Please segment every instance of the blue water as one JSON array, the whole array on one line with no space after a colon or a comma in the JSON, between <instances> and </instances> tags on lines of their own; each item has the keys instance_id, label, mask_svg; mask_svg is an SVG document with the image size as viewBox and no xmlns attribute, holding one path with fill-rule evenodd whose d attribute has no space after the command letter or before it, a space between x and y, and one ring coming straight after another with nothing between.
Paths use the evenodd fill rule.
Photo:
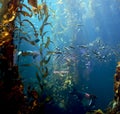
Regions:
<instances>
[{"instance_id":1,"label":"blue water","mask_svg":"<svg viewBox=\"0 0 120 114\"><path fill-rule=\"evenodd\" d=\"M53 102L50 106L54 109L53 113L75 113L84 114L84 107L81 106L81 102L78 98L77 93L71 94L74 88L80 92L85 92L93 94L97 97L95 105L95 109L99 109L105 110L108 105L113 99L114 95L113 86L113 77L115 73L115 70L117 63L120 59L120 50L119 52L120 46L120 18L119 20L120 12L120 0L103 0L105 1L97 0L51 0L46 0L46 4L48 5L49 9L50 17L48 21L52 23L52 27L49 26L45 28L45 31L49 31L46 36L50 36L52 42L54 42L50 44L50 49L54 51L59 51L63 53L59 55L52 55L50 62L47 67L49 68L49 76L43 81L48 84L44 90L53 97ZM26 89L28 85L31 84L40 92L39 88L37 85L37 80L35 75L36 69L34 65L27 68L23 67L20 67L20 72L24 80L24 82ZM19 64L32 63L39 64L41 58L40 56L34 59L30 57L21 57ZM38 51L36 47L31 45L26 42L22 41L19 50L27 50ZM32 17L33 18L21 17L22 19L27 18L33 23L36 28L37 32L39 32L39 28L41 25L41 23L34 14ZM25 23L26 27L24 25L23 30L34 39L32 28L28 27L27 23ZM68 73L61 74L60 71L68 71ZM27 2L23 2L30 7L31 7ZM48 108L46 105L47 110L51 110L50 109L48 104ZM56 70L59 73L55 73ZM20 35L24 36L23 34ZM46 51L43 52L46 53Z\"/></svg>"}]
</instances>

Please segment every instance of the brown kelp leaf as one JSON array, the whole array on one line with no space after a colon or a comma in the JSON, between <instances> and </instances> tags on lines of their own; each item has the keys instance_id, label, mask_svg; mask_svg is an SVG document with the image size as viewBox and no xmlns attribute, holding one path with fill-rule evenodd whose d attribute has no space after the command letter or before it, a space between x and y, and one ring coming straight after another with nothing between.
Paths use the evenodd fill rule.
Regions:
<instances>
[{"instance_id":1,"label":"brown kelp leaf","mask_svg":"<svg viewBox=\"0 0 120 114\"><path fill-rule=\"evenodd\" d=\"M47 51L47 55L52 55L56 53L53 51Z\"/></svg>"},{"instance_id":2,"label":"brown kelp leaf","mask_svg":"<svg viewBox=\"0 0 120 114\"><path fill-rule=\"evenodd\" d=\"M40 44L40 48L39 51L42 56L43 54L43 44Z\"/></svg>"},{"instance_id":3,"label":"brown kelp leaf","mask_svg":"<svg viewBox=\"0 0 120 114\"><path fill-rule=\"evenodd\" d=\"M38 72L36 72L36 77L39 83L41 82L40 75L39 76Z\"/></svg>"},{"instance_id":4,"label":"brown kelp leaf","mask_svg":"<svg viewBox=\"0 0 120 114\"><path fill-rule=\"evenodd\" d=\"M27 13L29 12L23 11L18 11L18 13L22 14L24 16L32 17L32 14Z\"/></svg>"},{"instance_id":5,"label":"brown kelp leaf","mask_svg":"<svg viewBox=\"0 0 120 114\"><path fill-rule=\"evenodd\" d=\"M42 36L43 38L45 36L47 32L50 32L48 31L47 31L43 33Z\"/></svg>"},{"instance_id":6,"label":"brown kelp leaf","mask_svg":"<svg viewBox=\"0 0 120 114\"><path fill-rule=\"evenodd\" d=\"M27 22L31 25L34 30L35 34L36 33L36 29L33 23L27 19L23 19L25 20L22 20L22 22Z\"/></svg>"},{"instance_id":7,"label":"brown kelp leaf","mask_svg":"<svg viewBox=\"0 0 120 114\"><path fill-rule=\"evenodd\" d=\"M44 20L43 23L40 28L40 34L42 37L44 26L46 25L48 18L50 15L47 15Z\"/></svg>"},{"instance_id":8,"label":"brown kelp leaf","mask_svg":"<svg viewBox=\"0 0 120 114\"><path fill-rule=\"evenodd\" d=\"M15 27L14 29L14 33L16 31L18 31L23 34L26 35L27 35L27 32L26 32L21 29L17 27ZM30 35L28 38L31 39Z\"/></svg>"},{"instance_id":9,"label":"brown kelp leaf","mask_svg":"<svg viewBox=\"0 0 120 114\"><path fill-rule=\"evenodd\" d=\"M40 61L40 65L43 66L44 64L44 60L46 59L44 59Z\"/></svg>"},{"instance_id":10,"label":"brown kelp leaf","mask_svg":"<svg viewBox=\"0 0 120 114\"><path fill-rule=\"evenodd\" d=\"M23 11L26 12L26 14L30 14L27 16L32 17L33 13L31 9L26 5L21 3L20 5L19 3L19 7L24 7L32 14L27 13L29 12ZM19 10L22 11L24 10Z\"/></svg>"},{"instance_id":11,"label":"brown kelp leaf","mask_svg":"<svg viewBox=\"0 0 120 114\"><path fill-rule=\"evenodd\" d=\"M45 64L46 64L50 61L51 55L50 55L46 61L45 59Z\"/></svg>"},{"instance_id":12,"label":"brown kelp leaf","mask_svg":"<svg viewBox=\"0 0 120 114\"><path fill-rule=\"evenodd\" d=\"M36 43L37 42L33 41L28 40L28 38L24 37L20 37L20 39L23 39L32 45L34 45L35 47Z\"/></svg>"},{"instance_id":13,"label":"brown kelp leaf","mask_svg":"<svg viewBox=\"0 0 120 114\"><path fill-rule=\"evenodd\" d=\"M48 15L48 8L46 4L44 3L43 2L43 7L44 13L47 17Z\"/></svg>"},{"instance_id":14,"label":"brown kelp leaf","mask_svg":"<svg viewBox=\"0 0 120 114\"><path fill-rule=\"evenodd\" d=\"M36 8L37 8L37 0L28 0L28 3L32 6Z\"/></svg>"},{"instance_id":15,"label":"brown kelp leaf","mask_svg":"<svg viewBox=\"0 0 120 114\"><path fill-rule=\"evenodd\" d=\"M45 65L50 61L51 55L47 58L49 59L47 59L44 57L40 62L41 67L42 66Z\"/></svg>"},{"instance_id":16,"label":"brown kelp leaf","mask_svg":"<svg viewBox=\"0 0 120 114\"><path fill-rule=\"evenodd\" d=\"M40 28L40 36L42 36L44 27L44 24L42 24Z\"/></svg>"},{"instance_id":17,"label":"brown kelp leaf","mask_svg":"<svg viewBox=\"0 0 120 114\"><path fill-rule=\"evenodd\" d=\"M40 28L40 34L42 37L43 39L44 34L45 34L48 32L44 33L46 32L43 33L44 26L48 25L53 26L51 25L53 24L49 23L46 22L42 24Z\"/></svg>"},{"instance_id":18,"label":"brown kelp leaf","mask_svg":"<svg viewBox=\"0 0 120 114\"><path fill-rule=\"evenodd\" d=\"M52 24L50 23L45 23L44 26L46 25L50 25L52 28Z\"/></svg>"},{"instance_id":19,"label":"brown kelp leaf","mask_svg":"<svg viewBox=\"0 0 120 114\"><path fill-rule=\"evenodd\" d=\"M42 91L43 91L43 85L41 83L40 74L39 76L38 72L36 72L36 77L39 83L39 85Z\"/></svg>"},{"instance_id":20,"label":"brown kelp leaf","mask_svg":"<svg viewBox=\"0 0 120 114\"><path fill-rule=\"evenodd\" d=\"M43 23L44 25L46 23L50 15L47 15L44 20Z\"/></svg>"},{"instance_id":21,"label":"brown kelp leaf","mask_svg":"<svg viewBox=\"0 0 120 114\"><path fill-rule=\"evenodd\" d=\"M44 77L45 79L48 75L48 68L46 67L44 68L42 68L43 79Z\"/></svg>"},{"instance_id":22,"label":"brown kelp leaf","mask_svg":"<svg viewBox=\"0 0 120 114\"><path fill-rule=\"evenodd\" d=\"M45 45L45 48L49 48L48 47L50 43L50 37L47 37L47 41Z\"/></svg>"}]
</instances>

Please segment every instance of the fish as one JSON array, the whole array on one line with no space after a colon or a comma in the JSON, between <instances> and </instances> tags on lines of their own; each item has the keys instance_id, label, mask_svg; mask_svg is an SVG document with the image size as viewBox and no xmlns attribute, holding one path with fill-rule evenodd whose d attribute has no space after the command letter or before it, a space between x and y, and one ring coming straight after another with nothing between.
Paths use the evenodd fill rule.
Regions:
<instances>
[{"instance_id":1,"label":"fish","mask_svg":"<svg viewBox=\"0 0 120 114\"><path fill-rule=\"evenodd\" d=\"M75 47L73 46L69 46L70 48L75 49Z\"/></svg>"},{"instance_id":2,"label":"fish","mask_svg":"<svg viewBox=\"0 0 120 114\"><path fill-rule=\"evenodd\" d=\"M41 54L38 53L40 52L28 50L26 51L18 51L17 56L33 56L34 59Z\"/></svg>"},{"instance_id":3,"label":"fish","mask_svg":"<svg viewBox=\"0 0 120 114\"><path fill-rule=\"evenodd\" d=\"M49 51L48 50L47 55L57 55L64 54L60 51Z\"/></svg>"},{"instance_id":4,"label":"fish","mask_svg":"<svg viewBox=\"0 0 120 114\"><path fill-rule=\"evenodd\" d=\"M71 50L67 47L64 47L64 49L66 49L67 51Z\"/></svg>"},{"instance_id":5,"label":"fish","mask_svg":"<svg viewBox=\"0 0 120 114\"><path fill-rule=\"evenodd\" d=\"M80 45L77 47L82 48L87 48L89 46L85 45Z\"/></svg>"}]
</instances>

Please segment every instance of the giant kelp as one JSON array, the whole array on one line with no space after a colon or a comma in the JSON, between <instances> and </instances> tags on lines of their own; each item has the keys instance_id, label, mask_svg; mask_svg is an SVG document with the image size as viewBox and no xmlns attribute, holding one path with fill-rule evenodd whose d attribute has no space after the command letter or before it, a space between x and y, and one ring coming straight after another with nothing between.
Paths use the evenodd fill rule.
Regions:
<instances>
[{"instance_id":1,"label":"giant kelp","mask_svg":"<svg viewBox=\"0 0 120 114\"><path fill-rule=\"evenodd\" d=\"M12 0L7 3L8 6L2 18L0 29L0 77L1 79L0 84L1 106L0 110L5 112L6 113L35 113L39 113L37 112L43 113L44 105L51 100L51 96L46 96L43 100L42 96L42 92L40 94L37 90L36 91L32 85L29 85L27 91L26 89L26 94L23 92L24 88L24 84L23 86L21 72L18 72L20 68L26 65L27 67L29 66L33 66L37 68L36 74L35 74L41 91L44 91L44 88L43 81L49 74L49 69L47 65L50 61L51 57L51 55L47 56L43 53L44 49L48 49L50 44L50 36L46 36L48 31L44 31L44 26L49 25L47 21L48 21L48 17L47 4L42 1L41 2L42 9L39 9L41 13L42 11L41 20L39 19L43 24L40 27L42 32L38 33L37 31L34 24L27 17L31 18L33 14L33 12L28 6L23 3L25 1L18 1ZM20 47L23 40L30 44L30 45L39 48L38 52L41 58L39 62L39 64L33 64L32 62L27 65L27 63L23 64L22 64L18 61L20 60L19 55L16 64L14 64L13 59L13 57L17 54L16 51L19 52L21 48ZM34 34L34 38L32 38L21 28L24 28L26 23L30 26L31 26ZM32 53L29 51L30 52L25 51L24 53L20 53L22 57L27 56ZM15 41L17 41L18 45L14 44ZM20 18L24 16L24 19ZM6 108L6 111L2 110Z\"/></svg>"},{"instance_id":2,"label":"giant kelp","mask_svg":"<svg viewBox=\"0 0 120 114\"><path fill-rule=\"evenodd\" d=\"M34 95L34 98L32 98L37 100L35 100L32 101L34 105L31 110L37 107L40 109L44 106L44 103L49 101L50 99L50 97L46 95L46 98L42 99L42 102L38 102L38 100L41 100L42 96L43 93L44 95L44 79L49 76L49 68L48 64L49 64L51 58L51 54L46 53L51 50L50 49L49 46L50 46L52 42L50 37L47 33L50 31L45 31L45 27L50 25L51 26L53 25L49 22L48 21L50 16L48 13L47 5L46 3L41 1L41 3L42 4L38 5L42 7L40 9L38 8L36 13L32 10L23 2L19 4L18 12L17 13L17 17L15 21L16 22L15 27L15 36L14 40L17 41L17 47L18 53L21 52L20 55L17 60L18 60L17 63L19 67L19 69L25 69L25 67L32 67L36 68L36 72L35 74L37 81L37 86L39 87L36 91L37 98ZM32 57L32 53L33 55L33 60L34 58L34 52L26 50L23 51L21 47L21 45L23 42L24 41L30 45L31 46L36 48L37 50L37 54L39 55L40 59L35 64L33 61L29 62L30 63L24 62L25 63L20 62L20 59L27 56L29 57L30 53ZM34 15L38 15L38 19L40 23L39 26L39 31L37 31L35 24L33 24L30 18ZM25 30L26 25L31 27L31 29L30 29L33 34L32 38L29 34L28 35L26 28ZM28 85L32 87L29 88L33 88L34 88L34 81L33 83L33 87L30 85ZM22 73L20 72L19 72L20 74Z\"/></svg>"},{"instance_id":3,"label":"giant kelp","mask_svg":"<svg viewBox=\"0 0 120 114\"><path fill-rule=\"evenodd\" d=\"M6 5L5 8L4 13L5 14L1 15L1 19L0 36L0 80L0 102L1 100L0 106L1 104L0 111L1 111L5 113L17 113L20 108L24 102L23 85L20 77L18 71L18 67L13 65L13 55L14 47L13 42L14 32L13 34L14 28L14 21L16 17L16 12L17 12L16 8L18 7L19 1L19 0L16 2L13 0L9 1L4 2L6 3L2 3Z\"/></svg>"},{"instance_id":4,"label":"giant kelp","mask_svg":"<svg viewBox=\"0 0 120 114\"><path fill-rule=\"evenodd\" d=\"M21 19L18 17L19 21L18 24L19 22L19 27L17 24L16 27L15 32L19 33L15 40L17 39L19 40L18 43L19 46L18 51L20 50L19 47L22 41L23 40L27 42L31 45L35 47L37 47L38 51L39 51L40 57L41 58L39 64L40 62L39 66L40 64L39 68L38 66L36 67L40 69L37 71L42 71L40 72L42 76L43 74L43 78L45 74L46 76L46 72L48 74L47 72L48 70L47 66L46 66L49 61L50 61L51 56L49 53L49 57L47 54L47 56L43 53L45 49L46 50L49 49L49 46L52 41L50 40L50 36L46 36L46 35L48 31L45 31L45 26L50 25L52 24L48 22L48 19L50 15L49 15L46 13L44 13L44 16L42 13L42 17L41 20L39 20L42 24L40 26L40 32L38 33L34 24L28 19L27 18ZM26 24L29 24L27 25L32 27L32 30L34 38L32 38L28 35L24 35L23 33L25 32L20 28L24 28L24 24L28 23ZM18 12L19 14L23 13L22 14L24 13L26 14L29 12L19 9ZM22 7L20 6L25 7L29 10L28 6L26 6L26 5L22 3L23 4L21 4L18 6ZM40 9L44 11L42 12L47 12L45 10L47 9L43 7L43 9ZM32 16L26 15L22 15L25 17L30 17ZM30 64L33 65L33 63ZM43 4L42 2L41 4ZM18 21L17 19L16 21ZM38 14L39 16L39 13ZM39 73L38 74L39 76Z\"/></svg>"}]
</instances>

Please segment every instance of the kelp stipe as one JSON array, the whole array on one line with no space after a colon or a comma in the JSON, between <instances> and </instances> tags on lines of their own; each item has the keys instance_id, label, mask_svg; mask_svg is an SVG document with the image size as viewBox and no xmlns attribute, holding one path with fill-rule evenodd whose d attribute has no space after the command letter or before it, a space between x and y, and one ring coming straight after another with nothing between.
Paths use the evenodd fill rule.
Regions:
<instances>
[{"instance_id":1,"label":"kelp stipe","mask_svg":"<svg viewBox=\"0 0 120 114\"><path fill-rule=\"evenodd\" d=\"M6 6L4 6L4 7L8 6L3 15L3 18L1 20L1 25L2 25L0 29L0 64L0 99L0 111L2 111L4 113L14 113L12 114L18 113L18 111L22 108L20 107L24 104L24 100L23 87L22 81L19 75L18 70L18 66L15 66L13 63L13 58L15 46L13 45L14 29L14 21L16 17L17 9L17 8L19 4L19 0L16 3L16 0L10 0L12 1L7 1Z\"/></svg>"}]
</instances>

